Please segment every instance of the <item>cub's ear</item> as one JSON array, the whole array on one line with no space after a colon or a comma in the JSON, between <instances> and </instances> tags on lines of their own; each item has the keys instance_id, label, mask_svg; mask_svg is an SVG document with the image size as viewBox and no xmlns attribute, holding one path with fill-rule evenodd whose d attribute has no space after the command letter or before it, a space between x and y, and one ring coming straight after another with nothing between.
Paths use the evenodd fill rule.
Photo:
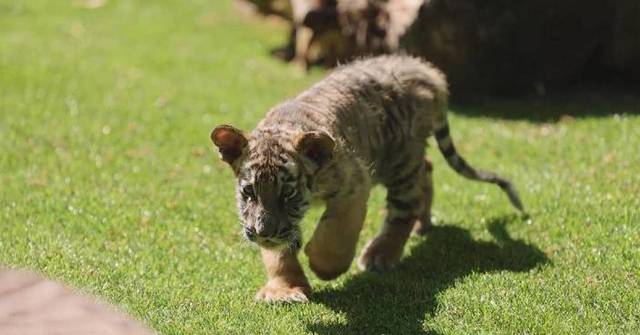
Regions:
<instances>
[{"instance_id":1,"label":"cub's ear","mask_svg":"<svg viewBox=\"0 0 640 335\"><path fill-rule=\"evenodd\" d=\"M214 144L218 147L222 160L231 165L242 155L248 143L247 139L239 129L229 125L219 125L213 129L210 136Z\"/></svg>"},{"instance_id":2,"label":"cub's ear","mask_svg":"<svg viewBox=\"0 0 640 335\"><path fill-rule=\"evenodd\" d=\"M318 131L304 133L294 140L294 146L297 152L303 155L317 164L321 165L328 161L333 157L335 142L327 133Z\"/></svg>"}]
</instances>

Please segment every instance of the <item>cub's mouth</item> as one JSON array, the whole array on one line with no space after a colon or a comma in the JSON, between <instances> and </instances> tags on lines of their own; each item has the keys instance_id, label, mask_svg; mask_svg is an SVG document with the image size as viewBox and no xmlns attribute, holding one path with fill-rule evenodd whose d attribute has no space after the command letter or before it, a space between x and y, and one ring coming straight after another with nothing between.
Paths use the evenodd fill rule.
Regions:
<instances>
[{"instance_id":1,"label":"cub's mouth","mask_svg":"<svg viewBox=\"0 0 640 335\"><path fill-rule=\"evenodd\" d=\"M295 231L292 231L286 234L282 234L275 237L256 237L254 242L262 247L270 249L284 249L289 248L295 250L301 247L301 243L300 234Z\"/></svg>"},{"instance_id":2,"label":"cub's mouth","mask_svg":"<svg viewBox=\"0 0 640 335\"><path fill-rule=\"evenodd\" d=\"M245 226L243 229L242 234L247 240L265 248L272 249L284 249L288 248L293 249L298 249L301 245L301 233L298 227L292 225L276 230L275 234L271 235L264 234L264 235L259 234L252 226Z\"/></svg>"},{"instance_id":3,"label":"cub's mouth","mask_svg":"<svg viewBox=\"0 0 640 335\"><path fill-rule=\"evenodd\" d=\"M263 247L271 249L284 246L288 243L287 242L279 239L271 238L257 238L255 242L257 244Z\"/></svg>"}]
</instances>

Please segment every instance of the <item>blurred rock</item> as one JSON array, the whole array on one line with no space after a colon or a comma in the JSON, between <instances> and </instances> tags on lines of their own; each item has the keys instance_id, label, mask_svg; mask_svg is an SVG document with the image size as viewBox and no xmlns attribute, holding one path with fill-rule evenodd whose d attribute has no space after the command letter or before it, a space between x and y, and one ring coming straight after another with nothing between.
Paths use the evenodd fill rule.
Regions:
<instances>
[{"instance_id":1,"label":"blurred rock","mask_svg":"<svg viewBox=\"0 0 640 335\"><path fill-rule=\"evenodd\" d=\"M118 335L149 335L153 333L128 317L109 306L98 303L59 284L30 273L4 269L0 268L0 335L34 335L67 334Z\"/></svg>"}]
</instances>

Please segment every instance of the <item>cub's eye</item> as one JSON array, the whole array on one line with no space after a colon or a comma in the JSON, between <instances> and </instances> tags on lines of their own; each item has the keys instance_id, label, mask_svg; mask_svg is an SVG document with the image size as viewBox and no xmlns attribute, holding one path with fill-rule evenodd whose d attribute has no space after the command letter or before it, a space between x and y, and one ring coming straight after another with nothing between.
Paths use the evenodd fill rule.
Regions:
<instances>
[{"instance_id":1,"label":"cub's eye","mask_svg":"<svg viewBox=\"0 0 640 335\"><path fill-rule=\"evenodd\" d=\"M296 192L295 188L292 186L288 185L284 185L281 192L281 195L283 199L288 200L295 196Z\"/></svg>"},{"instance_id":2,"label":"cub's eye","mask_svg":"<svg viewBox=\"0 0 640 335\"><path fill-rule=\"evenodd\" d=\"M249 184L242 186L241 191L241 195L246 199L255 199L255 195L253 185Z\"/></svg>"}]
</instances>

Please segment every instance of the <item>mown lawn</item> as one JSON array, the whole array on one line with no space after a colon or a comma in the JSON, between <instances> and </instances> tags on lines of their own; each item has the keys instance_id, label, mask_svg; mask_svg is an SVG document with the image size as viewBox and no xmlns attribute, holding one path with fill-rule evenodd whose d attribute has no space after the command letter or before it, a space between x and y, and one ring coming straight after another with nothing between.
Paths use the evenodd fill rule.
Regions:
<instances>
[{"instance_id":1,"label":"mown lawn","mask_svg":"<svg viewBox=\"0 0 640 335\"><path fill-rule=\"evenodd\" d=\"M257 249L241 240L232 192L234 183L231 171L217 159L208 138L212 126L225 121L249 130L273 104L295 94L324 75L319 69L309 74L271 58L267 51L284 43L286 26L240 14L228 0L156 1L109 1L95 9L84 8L85 1L0 0L0 264L35 270L118 305L162 334L280 334L553 333L640 333L640 98L622 94L578 94L563 98L502 101L452 108L452 132L460 151L475 165L497 170L515 180L533 219L519 219L497 188L467 181L454 174L434 150L437 225L427 238L412 238L400 268L389 274L361 274L355 268L334 282L322 282L309 273L315 292L309 305L265 305L253 303L253 295L265 280ZM374 235L383 216L384 190L375 190L360 245ZM308 236L321 210L315 209L303 225Z\"/></svg>"}]
</instances>

